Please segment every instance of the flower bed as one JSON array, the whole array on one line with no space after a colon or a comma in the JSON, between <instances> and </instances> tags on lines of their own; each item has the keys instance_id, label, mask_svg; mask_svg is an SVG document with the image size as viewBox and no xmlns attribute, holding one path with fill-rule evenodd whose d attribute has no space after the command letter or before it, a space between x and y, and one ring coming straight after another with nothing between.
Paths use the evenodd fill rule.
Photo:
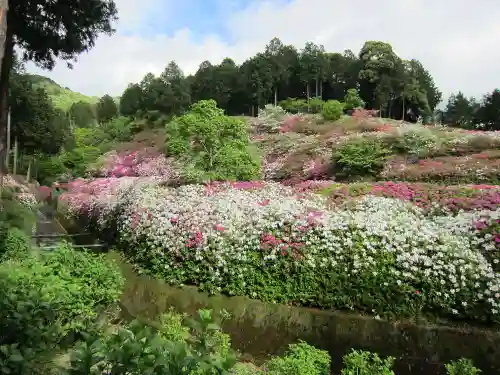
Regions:
<instances>
[{"instance_id":1,"label":"flower bed","mask_svg":"<svg viewBox=\"0 0 500 375\"><path fill-rule=\"evenodd\" d=\"M112 189L94 189L101 183L91 182L88 189L83 187L70 191L65 199L73 208L73 213L85 213L100 220L102 232L117 230L120 240L119 246L134 263L173 284L193 284L211 292L222 292L232 295L245 295L269 301L339 309L350 309L388 317L454 317L483 322L500 323L500 281L493 267L498 260L495 239L476 226L479 221L486 221L489 229L500 217L500 210L486 210L449 216L429 217L419 208L404 201L381 197L366 196L345 208L333 209L324 197L277 184L262 182L182 186L178 188L165 188L151 180L125 184L118 188L113 179L117 203L110 205L100 195L109 195ZM76 204L80 198L70 197L86 189L91 204ZM103 216L115 220L102 220Z\"/></svg>"},{"instance_id":2,"label":"flower bed","mask_svg":"<svg viewBox=\"0 0 500 375\"><path fill-rule=\"evenodd\" d=\"M97 177L140 177L161 176L167 179L174 179L178 178L178 174L175 168L175 163L170 159L166 159L164 155L157 150L152 148L146 148L140 151L124 152L117 153L116 151L108 152L99 159L95 166L90 169L90 174Z\"/></svg>"},{"instance_id":3,"label":"flower bed","mask_svg":"<svg viewBox=\"0 0 500 375\"><path fill-rule=\"evenodd\" d=\"M387 164L381 176L385 179L389 180L408 181L436 182L459 183L485 183L500 184L500 159L498 153L494 152L490 153L483 153L460 157L441 157L421 160L414 164L408 164L407 160L403 158L396 158Z\"/></svg>"},{"instance_id":4,"label":"flower bed","mask_svg":"<svg viewBox=\"0 0 500 375\"><path fill-rule=\"evenodd\" d=\"M460 211L487 210L496 210L500 208L500 186L494 185L467 185L449 186L420 183L391 182L347 184L330 184L330 187L323 184L312 185L314 190L322 190L323 194L328 196L336 205L340 205L351 200L367 195L372 195L409 201L423 209L427 212L435 210L441 211L444 209L451 213L456 213Z\"/></svg>"}]
</instances>

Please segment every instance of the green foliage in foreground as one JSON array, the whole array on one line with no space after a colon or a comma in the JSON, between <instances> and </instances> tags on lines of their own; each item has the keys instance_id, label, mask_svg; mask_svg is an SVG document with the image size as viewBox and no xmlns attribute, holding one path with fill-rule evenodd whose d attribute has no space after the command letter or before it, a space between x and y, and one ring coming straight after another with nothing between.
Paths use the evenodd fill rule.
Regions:
<instances>
[{"instance_id":1,"label":"green foliage in foreground","mask_svg":"<svg viewBox=\"0 0 500 375\"><path fill-rule=\"evenodd\" d=\"M118 375L136 375L147 374L170 375L218 375L229 374L230 369L236 364L236 355L230 348L229 336L221 332L220 328L214 321L209 310L199 310L199 319L183 325L179 315L170 313L163 316L160 325L147 324L136 321L121 327L113 332L104 332L88 337L75 350L72 357L70 375L96 375L106 373Z\"/></svg>"},{"instance_id":2,"label":"green foliage in foreground","mask_svg":"<svg viewBox=\"0 0 500 375\"><path fill-rule=\"evenodd\" d=\"M6 252L16 250L10 245L14 242L23 241L19 239L22 233L31 235L32 229L35 222L35 216L32 210L15 198L15 192L4 186L1 192L2 195L0 211L0 258Z\"/></svg>"},{"instance_id":3,"label":"green foliage in foreground","mask_svg":"<svg viewBox=\"0 0 500 375\"><path fill-rule=\"evenodd\" d=\"M0 349L0 374L31 374L47 358L53 353L71 343L79 333L92 331L99 314L118 301L121 294L124 280L117 266L102 257L75 251L63 243L55 252L26 256L21 259L10 259L0 264Z\"/></svg>"}]
</instances>

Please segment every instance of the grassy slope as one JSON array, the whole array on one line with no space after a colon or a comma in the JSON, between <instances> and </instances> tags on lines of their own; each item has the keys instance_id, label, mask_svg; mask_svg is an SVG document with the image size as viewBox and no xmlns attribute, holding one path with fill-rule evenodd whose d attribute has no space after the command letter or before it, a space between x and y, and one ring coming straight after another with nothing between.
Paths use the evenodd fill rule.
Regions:
<instances>
[{"instance_id":1,"label":"grassy slope","mask_svg":"<svg viewBox=\"0 0 500 375\"><path fill-rule=\"evenodd\" d=\"M91 104L96 104L99 99L98 97L89 96L76 92L64 87L62 87L54 81L46 77L38 75L30 74L30 77L35 87L39 87L45 89L45 90L53 101L56 106L57 107L65 111L69 109L73 103L80 101L87 102Z\"/></svg>"}]
</instances>

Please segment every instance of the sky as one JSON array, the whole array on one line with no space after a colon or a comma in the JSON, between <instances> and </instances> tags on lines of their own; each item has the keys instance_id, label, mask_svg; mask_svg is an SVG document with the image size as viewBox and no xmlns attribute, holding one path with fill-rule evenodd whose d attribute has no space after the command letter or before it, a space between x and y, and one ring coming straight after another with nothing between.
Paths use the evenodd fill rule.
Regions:
<instances>
[{"instance_id":1,"label":"sky","mask_svg":"<svg viewBox=\"0 0 500 375\"><path fill-rule=\"evenodd\" d=\"M348 0L150 0L115 0L120 19L115 26L117 31L112 37L101 35L92 50L80 56L73 69L68 69L64 62L58 63L52 72L44 71L30 63L27 71L48 76L63 86L88 95L120 95L129 83L140 81L147 72L161 73L169 61L175 60L186 74L194 73L202 61L207 60L216 63L229 56L239 63L262 50L273 37L278 37L286 44L292 44L301 49L308 40L323 45L328 52L340 52L350 48L356 55L366 40L380 40L390 43L399 56L406 59L417 58L431 73L446 99L452 92L460 90L469 96L481 97L485 93L500 86L500 5L497 0L479 0L475 3L468 0L441 1L429 0Z\"/></svg>"}]
</instances>

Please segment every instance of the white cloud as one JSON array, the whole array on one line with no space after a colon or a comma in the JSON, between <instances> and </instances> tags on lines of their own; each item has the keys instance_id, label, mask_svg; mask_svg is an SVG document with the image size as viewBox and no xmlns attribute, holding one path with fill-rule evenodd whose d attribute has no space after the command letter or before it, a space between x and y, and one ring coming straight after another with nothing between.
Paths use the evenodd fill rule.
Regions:
<instances>
[{"instance_id":1,"label":"white cloud","mask_svg":"<svg viewBox=\"0 0 500 375\"><path fill-rule=\"evenodd\" d=\"M276 36L286 43L290 43L300 47L308 40L322 43L328 51L342 51L350 47L357 54L365 40L382 40L390 43L402 58L418 58L433 75L438 85L446 95L460 89L468 95L478 96L500 85L496 84L495 79L500 76L500 22L500 8L497 1L481 0L477 3L461 0L453 2L422 0L380 0L376 2L365 0L338 1L328 0L293 0L287 4L280 0L269 1L257 0L246 8L238 11L228 10L225 22L230 35L231 45L215 35L206 35L203 40L195 40L189 29L181 29L170 35L140 36L139 30L145 30L148 26L148 17L152 11L165 17L165 25L175 14L175 9L165 0L153 0L116 0L121 16L117 33L111 37L100 37L92 51L80 57L73 70L68 70L62 62L51 72L41 72L64 85L88 95L120 94L129 82L139 81L148 71L159 74L170 60L175 60L188 73L194 72L203 60L218 62L228 56L239 62L261 50L270 39ZM29 70L38 71L30 65Z\"/></svg>"}]
</instances>

